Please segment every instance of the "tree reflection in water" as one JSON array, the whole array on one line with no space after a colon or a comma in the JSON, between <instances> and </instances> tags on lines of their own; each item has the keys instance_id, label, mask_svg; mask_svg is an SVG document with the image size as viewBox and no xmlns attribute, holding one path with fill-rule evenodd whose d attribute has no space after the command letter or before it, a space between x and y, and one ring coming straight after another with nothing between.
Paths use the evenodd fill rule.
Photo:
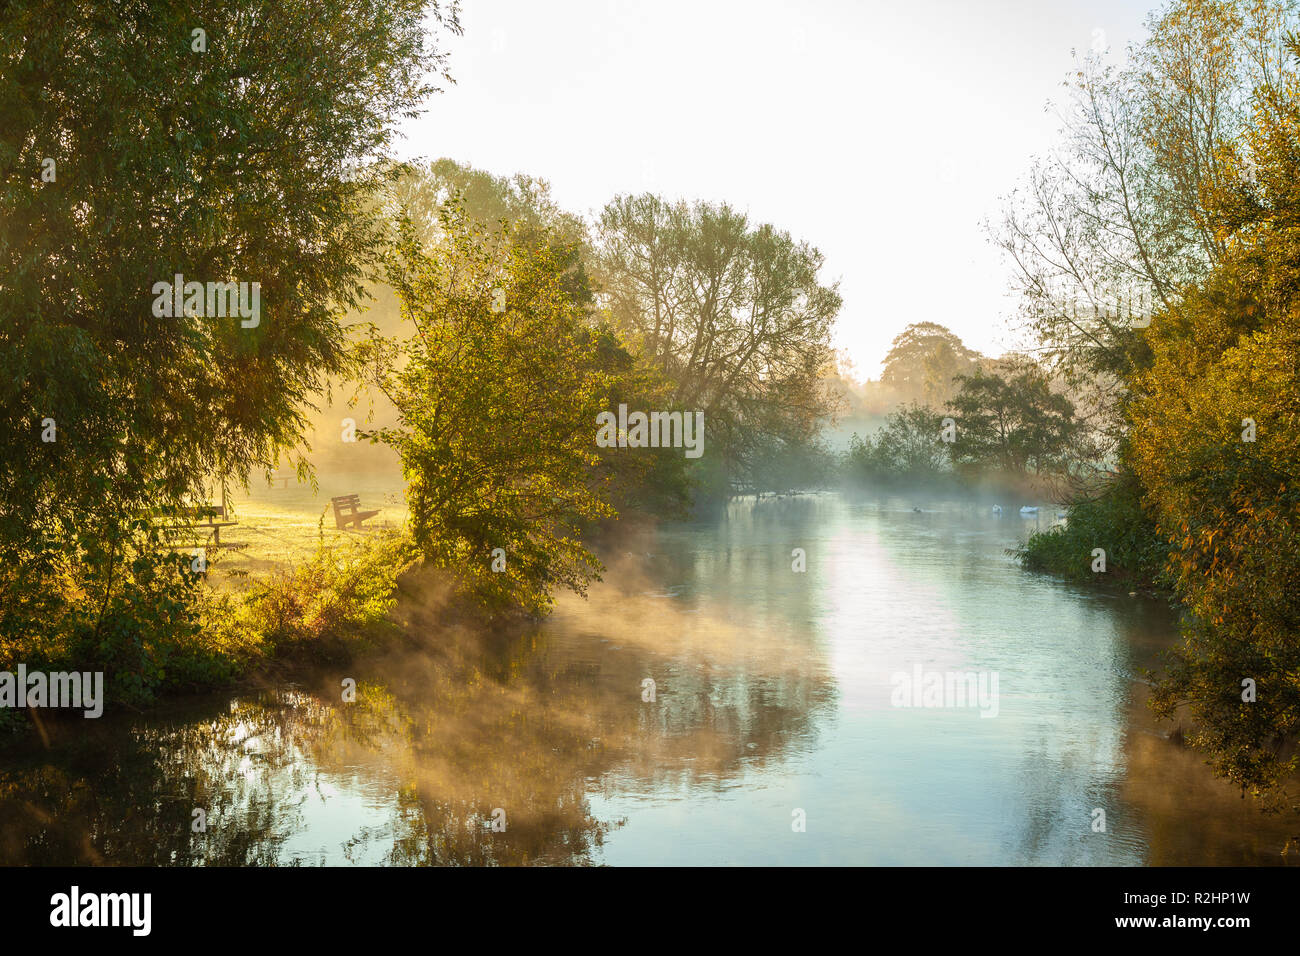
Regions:
<instances>
[{"instance_id":1,"label":"tree reflection in water","mask_svg":"<svg viewBox=\"0 0 1300 956\"><path fill-rule=\"evenodd\" d=\"M438 606L405 608L409 633L429 635L426 647L396 651L355 663L346 674L322 674L293 686L136 720L64 721L48 725L49 749L37 743L10 756L0 774L0 862L7 864L275 865L313 864L474 865L596 862L603 839L622 820L597 820L588 800L593 792L723 788L746 767L781 758L791 742L812 740L815 718L834 702L834 689L815 653L769 655L754 634L657 597L612 590L549 623L483 633L441 622ZM342 675L358 679L356 702L343 704L338 690ZM656 701L642 701L642 679L656 680ZM206 812L206 832L192 832L194 809ZM504 810L506 830L492 831L493 811Z\"/></svg>"}]
</instances>

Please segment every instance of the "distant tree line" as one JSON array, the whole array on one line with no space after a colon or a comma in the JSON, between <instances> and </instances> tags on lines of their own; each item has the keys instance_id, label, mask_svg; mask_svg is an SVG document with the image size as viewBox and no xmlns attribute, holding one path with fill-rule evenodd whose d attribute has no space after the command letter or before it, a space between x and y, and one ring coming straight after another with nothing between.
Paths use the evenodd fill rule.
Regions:
<instances>
[{"instance_id":1,"label":"distant tree line","mask_svg":"<svg viewBox=\"0 0 1300 956\"><path fill-rule=\"evenodd\" d=\"M882 379L914 398L894 411L874 435L851 437L841 476L851 485L959 490L979 484L1001 483L1024 487L1036 482L1044 490L1077 471L1079 462L1093 451L1086 426L1076 415L1074 404L1043 367L1021 355L992 361L965 347L950 330L930 322L911 325L896 338L884 366Z\"/></svg>"}]
</instances>

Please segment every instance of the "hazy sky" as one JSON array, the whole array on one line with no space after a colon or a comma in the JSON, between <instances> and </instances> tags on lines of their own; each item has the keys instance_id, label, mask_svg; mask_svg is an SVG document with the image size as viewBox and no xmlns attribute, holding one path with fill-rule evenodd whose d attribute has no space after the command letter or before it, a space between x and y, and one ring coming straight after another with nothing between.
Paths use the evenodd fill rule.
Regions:
<instances>
[{"instance_id":1,"label":"hazy sky","mask_svg":"<svg viewBox=\"0 0 1300 956\"><path fill-rule=\"evenodd\" d=\"M464 36L448 42L456 85L430 100L426 114L406 126L406 156L451 157L498 174L525 172L550 180L559 205L589 217L616 193L653 191L671 198L724 200L817 246L826 256L825 278L840 280L844 300L835 343L849 351L861 374L875 377L892 338L909 322L931 320L949 326L971 346L995 355L1018 341L1007 325L1016 304L1007 292L1008 268L981 228L1038 154L1052 146L1059 120L1044 108L1059 95L1073 56L1104 40L1118 58L1159 0L650 0L464 0Z\"/></svg>"}]
</instances>

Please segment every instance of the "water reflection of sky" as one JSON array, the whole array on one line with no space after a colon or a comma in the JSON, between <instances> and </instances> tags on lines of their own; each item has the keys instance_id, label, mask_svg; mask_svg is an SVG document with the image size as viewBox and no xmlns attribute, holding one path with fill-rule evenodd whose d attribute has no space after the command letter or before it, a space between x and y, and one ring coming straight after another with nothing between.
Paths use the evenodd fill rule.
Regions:
<instances>
[{"instance_id":1,"label":"water reflection of sky","mask_svg":"<svg viewBox=\"0 0 1300 956\"><path fill-rule=\"evenodd\" d=\"M630 817L604 848L607 862L866 863L1141 863L1141 838L1091 833L1092 808L1111 805L1112 831L1122 816L1114 808L1114 779L1123 772L1123 727L1129 682L1114 613L1104 604L1021 574L1004 552L1024 526L959 508L915 514L910 508L826 499L736 509L721 531L705 527L661 536L659 547L701 554L691 592L724 597L730 611L752 622L755 639L776 644L778 655L826 676L836 689L835 708L817 723L815 744L794 746L779 766L746 772L726 794L665 793L662 807L631 809L617 794L594 805L597 812ZM998 671L1001 710L996 718L980 718L978 711L891 708L891 675L919 663L928 671ZM797 806L808 812L807 833L791 833L790 813ZM790 551L799 546L807 552L808 572L792 573Z\"/></svg>"}]
</instances>

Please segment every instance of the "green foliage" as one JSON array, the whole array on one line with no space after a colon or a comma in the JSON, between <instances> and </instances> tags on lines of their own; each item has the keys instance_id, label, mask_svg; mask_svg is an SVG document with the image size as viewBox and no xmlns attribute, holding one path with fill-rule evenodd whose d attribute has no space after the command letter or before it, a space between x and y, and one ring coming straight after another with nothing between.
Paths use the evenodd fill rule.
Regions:
<instances>
[{"instance_id":1,"label":"green foliage","mask_svg":"<svg viewBox=\"0 0 1300 956\"><path fill-rule=\"evenodd\" d=\"M445 157L421 168L408 169L395 183L391 196L408 219L422 245L438 244L442 238L442 209L451 202L459 203L466 218L483 232L485 242L493 242L500 236L499 227L507 224L511 242L530 246L549 245L551 254L565 262L564 288L575 300L587 306L594 300L588 264L594 255L589 248L587 228L582 218L559 208L552 198L549 182L520 173L510 177L497 176Z\"/></svg>"},{"instance_id":2,"label":"green foliage","mask_svg":"<svg viewBox=\"0 0 1300 956\"><path fill-rule=\"evenodd\" d=\"M768 493L787 494L800 490L829 487L834 481L838 465L837 456L824 441L819 439L797 442L788 442L777 439L756 446L749 472L752 490L760 494Z\"/></svg>"},{"instance_id":3,"label":"green foliage","mask_svg":"<svg viewBox=\"0 0 1300 956\"><path fill-rule=\"evenodd\" d=\"M912 323L894 339L883 365L882 383L896 390L904 399L920 404L940 406L954 394L956 376L972 373L978 366L979 354L965 346L957 336L944 326L931 322Z\"/></svg>"},{"instance_id":4,"label":"green foliage","mask_svg":"<svg viewBox=\"0 0 1300 956\"><path fill-rule=\"evenodd\" d=\"M834 409L821 375L834 366L829 332L842 303L836 285L821 284L822 253L767 224L752 226L746 216L724 204L668 202L657 195L617 196L601 213L599 276L605 299L633 349L674 386L670 407L705 411L706 455L720 457L731 480L753 486L756 469L777 441L780 447L800 448L811 442Z\"/></svg>"},{"instance_id":5,"label":"green foliage","mask_svg":"<svg viewBox=\"0 0 1300 956\"><path fill-rule=\"evenodd\" d=\"M1300 161L1299 18L1293 0L1172 0L1150 19L1148 39L1118 68L1089 57L1072 78L1065 145L1036 169L1009 209L998 238L1018 269L1026 316L1052 360L1090 381L1098 431L1109 439L1122 478L1111 499L1071 508L1070 528L1032 538L1023 554L1028 564L1081 575L1084 546L1102 546L1141 581L1162 551L1168 559L1159 580L1172 584L1185 609L1184 640L1155 689L1153 704L1160 715L1191 717L1190 742L1204 748L1216 770L1239 785L1284 802L1300 739L1300 429L1295 400L1300 391ZM1256 700L1243 700L1243 680L1255 681ZM1151 320L1146 332L1129 322L1138 316Z\"/></svg>"},{"instance_id":6,"label":"green foliage","mask_svg":"<svg viewBox=\"0 0 1300 956\"><path fill-rule=\"evenodd\" d=\"M683 517L689 509L693 492L698 486L698 469L677 448L644 448L633 451L612 447L596 449L599 459L592 476L603 488L602 493L619 514L631 511L653 515L661 519ZM612 410L624 403L631 409L669 409L673 400L672 383L657 369L632 352L618 332L601 316L591 320L594 336L596 367L608 377L607 409Z\"/></svg>"},{"instance_id":7,"label":"green foliage","mask_svg":"<svg viewBox=\"0 0 1300 956\"><path fill-rule=\"evenodd\" d=\"M0 372L0 646L6 658L104 669L115 700L145 704L163 687L208 683L230 676L241 644L205 641L198 633L205 600L182 557L170 555L160 531L141 516L206 494L213 482L244 479L297 444L314 390L348 365L342 319L363 297L361 282L377 268L387 235L371 197L395 174L388 152L397 120L413 115L446 60L430 43L429 22L458 32L455 13L427 0L218 0L202 8L178 0L126 5L19 0L0 5ZM186 281L259 283L260 315L254 327L239 318L152 314L157 285L181 273ZM206 50L196 50L195 28L206 30ZM56 440L42 441L49 419Z\"/></svg>"},{"instance_id":8,"label":"green foliage","mask_svg":"<svg viewBox=\"0 0 1300 956\"><path fill-rule=\"evenodd\" d=\"M1034 166L1023 187L1013 193L996 237L1013 268L1026 323L1036 334L1041 356L1088 392L1084 414L1114 458L1126 442L1134 381L1153 361L1147 338L1134 320L1146 320L1178 304L1185 290L1205 280L1221 263L1227 246L1217 197L1247 170L1234 159L1265 101L1257 94L1279 90L1291 68L1285 38L1300 25L1295 0L1168 0L1148 17L1146 39L1120 62L1099 52L1081 58L1064 83L1070 96L1059 112L1065 124L1060 144Z\"/></svg>"},{"instance_id":9,"label":"green foliage","mask_svg":"<svg viewBox=\"0 0 1300 956\"><path fill-rule=\"evenodd\" d=\"M184 690L226 682L235 674L241 656L239 643L211 641L202 628L208 599L187 549L175 550L164 526L157 521L139 517L118 524L99 525L99 535L86 535L76 544L81 560L71 560L61 543L55 542L39 556L5 573L1 582L7 600L0 610L0 667L11 669L21 662L34 669L104 671L108 700L137 707L152 703L163 690Z\"/></svg>"},{"instance_id":10,"label":"green foliage","mask_svg":"<svg viewBox=\"0 0 1300 956\"><path fill-rule=\"evenodd\" d=\"M330 661L345 659L362 649L394 636L398 629L389 616L397 601L397 579L418 557L410 537L396 532L379 531L335 545L323 544L308 562L292 570L273 573L268 579L259 582L235 610L228 626L212 621L214 631L247 632L268 654L303 654Z\"/></svg>"},{"instance_id":11,"label":"green foliage","mask_svg":"<svg viewBox=\"0 0 1300 956\"><path fill-rule=\"evenodd\" d=\"M154 703L163 693L191 691L226 685L271 655L300 654L334 662L393 635L395 629L388 616L396 602L398 576L417 556L408 537L380 532L339 545L322 545L310 560L294 570L274 573L242 597L211 592L192 568L189 550L172 551L157 523L139 520L102 546L125 554L115 561L99 555L40 582L40 599L23 607L52 613L41 628L25 631L15 627L21 609L7 607L5 640L0 641L0 669L12 670L19 662L34 670L103 671L108 703L140 708ZM96 579L97 570L115 567L112 581ZM63 590L48 592L57 583Z\"/></svg>"},{"instance_id":12,"label":"green foliage","mask_svg":"<svg viewBox=\"0 0 1300 956\"><path fill-rule=\"evenodd\" d=\"M105 672L109 698L136 706L151 703L157 690L167 682L171 658L189 656L196 648L199 626L195 612L197 576L189 571L189 562L184 555L153 554L138 550L122 568L121 583L109 591L92 626L89 621L74 632L68 646L68 658L81 670Z\"/></svg>"},{"instance_id":13,"label":"green foliage","mask_svg":"<svg viewBox=\"0 0 1300 956\"><path fill-rule=\"evenodd\" d=\"M1032 534L1017 555L1026 569L1053 573L1078 583L1151 589L1166 588L1171 583L1164 572L1169 546L1141 505L1140 486L1130 477L1115 479L1096 499L1076 501L1067 509L1067 524ZM1091 571L1094 559L1092 551L1097 548L1105 549L1107 570L1104 574Z\"/></svg>"},{"instance_id":14,"label":"green foliage","mask_svg":"<svg viewBox=\"0 0 1300 956\"><path fill-rule=\"evenodd\" d=\"M1170 569L1190 613L1184 643L1155 699L1162 713L1171 714L1185 702L1197 726L1191 739L1206 748L1216 769L1244 787L1277 796L1299 763L1295 749L1300 733L1300 421L1296 403L1300 390L1300 79L1289 71L1273 89L1261 89L1248 148L1256 164L1253 178L1233 176L1208 195L1206 203L1224 250L1214 272L1153 323L1149 335L1154 361L1138 381L1132 410L1134 463L1161 531L1172 545ZM1257 700L1242 701L1242 680L1255 680ZM1291 41L1290 56L1300 58L1300 44ZM1222 161L1240 163L1234 148Z\"/></svg>"},{"instance_id":15,"label":"green foliage","mask_svg":"<svg viewBox=\"0 0 1300 956\"><path fill-rule=\"evenodd\" d=\"M947 484L952 475L947 447L941 440L942 417L930 407L914 403L894 411L874 437L861 438L855 433L851 438L848 452L843 463L844 476L852 483L876 486L912 486L923 485L933 489Z\"/></svg>"},{"instance_id":16,"label":"green foliage","mask_svg":"<svg viewBox=\"0 0 1300 956\"><path fill-rule=\"evenodd\" d=\"M365 200L388 175L382 164L398 117L409 114L429 90L425 70L443 62L430 47L423 17L440 8L423 0L278 0L269 4L230 0L208 4L197 17L191 3L175 2L109 8L33 0L0 7L0 236L0 408L0 546L47 530L64 538L111 484L113 500L142 507L197 491L205 476L274 465L278 452L297 443L306 396L345 362L341 317L359 303L360 281L376 259L383 232ZM180 273L188 280L260 282L261 323L245 329L238 318L152 315L153 285ZM42 443L40 423L46 416L58 422L58 441ZM191 29L207 30L207 52L192 51ZM45 157L57 161L55 182L40 180Z\"/></svg>"},{"instance_id":17,"label":"green foliage","mask_svg":"<svg viewBox=\"0 0 1300 956\"><path fill-rule=\"evenodd\" d=\"M974 375L957 377L959 389L948 407L957 422L957 438L950 446L955 467L966 473L996 471L1007 475L1044 474L1064 470L1079 429L1072 404L1065 396L1052 391L1047 377L1041 369L1028 361L1010 364L1005 375L977 371Z\"/></svg>"},{"instance_id":18,"label":"green foliage","mask_svg":"<svg viewBox=\"0 0 1300 956\"><path fill-rule=\"evenodd\" d=\"M614 378L602 349L603 334L589 325L586 309L564 281L572 259L558 244L512 242L509 228L489 239L457 204L441 211L441 241L431 255L408 225L392 265L391 280L416 334L399 346L375 337L362 351L376 382L399 410L399 427L375 431L372 438L392 445L400 453L407 480L413 535L422 555L436 566L451 570L485 605L543 612L558 586L582 592L600 565L579 539L585 525L614 514L596 471L601 461L595 442L597 414L607 406ZM505 571L492 571L494 548L505 552Z\"/></svg>"}]
</instances>

